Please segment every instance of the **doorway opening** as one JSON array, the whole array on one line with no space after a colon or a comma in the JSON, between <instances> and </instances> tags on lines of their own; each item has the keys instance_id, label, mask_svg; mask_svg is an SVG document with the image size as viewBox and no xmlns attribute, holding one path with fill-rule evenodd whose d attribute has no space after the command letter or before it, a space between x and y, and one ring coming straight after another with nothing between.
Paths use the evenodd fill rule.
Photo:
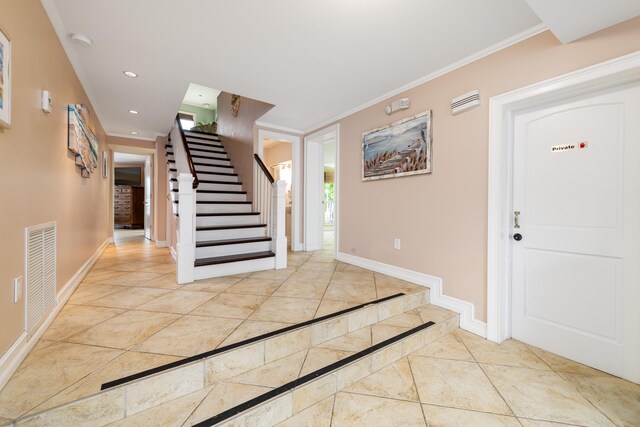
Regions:
<instances>
[{"instance_id":1,"label":"doorway opening","mask_svg":"<svg viewBox=\"0 0 640 427\"><path fill-rule=\"evenodd\" d=\"M152 155L123 152L113 152L113 210L114 240L151 239L152 220L153 216L152 208L153 163Z\"/></svg>"},{"instance_id":2,"label":"doorway opening","mask_svg":"<svg viewBox=\"0 0 640 427\"><path fill-rule=\"evenodd\" d=\"M338 243L338 166L339 126L335 125L313 134L305 138L305 226L305 247L306 251L325 249L332 251L335 259Z\"/></svg>"},{"instance_id":3,"label":"doorway opening","mask_svg":"<svg viewBox=\"0 0 640 427\"><path fill-rule=\"evenodd\" d=\"M259 130L258 143L255 151L261 158L273 176L275 180L284 180L287 184L286 188L285 231L288 249L294 251L298 251L303 249L300 239L301 233L300 227L301 221L300 207L301 203L300 189L301 175L300 171L301 157L301 138L297 136L264 130Z\"/></svg>"}]
</instances>

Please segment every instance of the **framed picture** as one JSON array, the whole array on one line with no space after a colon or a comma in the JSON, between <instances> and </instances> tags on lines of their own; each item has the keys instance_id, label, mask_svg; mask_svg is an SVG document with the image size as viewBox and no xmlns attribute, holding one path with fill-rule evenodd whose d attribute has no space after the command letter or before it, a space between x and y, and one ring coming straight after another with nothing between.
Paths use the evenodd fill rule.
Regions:
<instances>
[{"instance_id":1,"label":"framed picture","mask_svg":"<svg viewBox=\"0 0 640 427\"><path fill-rule=\"evenodd\" d=\"M91 174L98 165L99 156L98 147L98 141L95 135L94 126L89 116L89 110L85 105L79 104L70 104L68 107L69 118L68 143L68 149L75 154L75 162L81 169L82 177L89 178Z\"/></svg>"},{"instance_id":2,"label":"framed picture","mask_svg":"<svg viewBox=\"0 0 640 427\"><path fill-rule=\"evenodd\" d=\"M102 175L104 179L107 179L108 177L108 158L107 153L108 152L104 151L102 153Z\"/></svg>"},{"instance_id":3,"label":"framed picture","mask_svg":"<svg viewBox=\"0 0 640 427\"><path fill-rule=\"evenodd\" d=\"M0 126L5 127L9 127L11 123L11 42L2 30L0 28Z\"/></svg>"},{"instance_id":4,"label":"framed picture","mask_svg":"<svg viewBox=\"0 0 640 427\"><path fill-rule=\"evenodd\" d=\"M432 168L431 110L430 110L385 126L362 134L362 180L366 181L427 173L431 173Z\"/></svg>"}]
</instances>

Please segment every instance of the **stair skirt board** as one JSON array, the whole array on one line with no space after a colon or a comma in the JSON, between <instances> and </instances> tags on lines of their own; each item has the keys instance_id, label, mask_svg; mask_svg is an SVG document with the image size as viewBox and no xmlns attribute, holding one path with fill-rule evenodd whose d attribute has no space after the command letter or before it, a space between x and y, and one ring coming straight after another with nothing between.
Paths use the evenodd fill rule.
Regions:
<instances>
[{"instance_id":1,"label":"stair skirt board","mask_svg":"<svg viewBox=\"0 0 640 427\"><path fill-rule=\"evenodd\" d=\"M271 251L271 247L272 243L270 237L268 241L263 241L244 243L222 245L212 246L196 247L195 254L196 259L215 257L248 253Z\"/></svg>"},{"instance_id":2,"label":"stair skirt board","mask_svg":"<svg viewBox=\"0 0 640 427\"><path fill-rule=\"evenodd\" d=\"M206 216L196 215L196 227L206 227L231 225L257 225L259 220L259 214L253 215L236 215L214 216Z\"/></svg>"},{"instance_id":3,"label":"stair skirt board","mask_svg":"<svg viewBox=\"0 0 640 427\"><path fill-rule=\"evenodd\" d=\"M397 357L393 362L400 359L404 354L403 347L413 340L418 342L413 352L426 344L427 338L426 330L436 324L430 321L388 339L327 366L319 369L267 392L194 425L193 427L213 426L278 398L293 392L305 385L314 382L321 382L326 377L340 370L354 364L368 356L373 355L372 359L396 343L401 350L397 352ZM339 391L337 379L333 379L334 389L328 394L323 386L324 393L319 393L315 396L310 396L317 398L317 402ZM281 419L273 420L275 424L281 422L294 415L294 405L290 405L290 415ZM390 357L385 355L386 365L391 364ZM307 401L308 405L300 410L307 408L313 404ZM407 347L414 348L409 343Z\"/></svg>"},{"instance_id":4,"label":"stair skirt board","mask_svg":"<svg viewBox=\"0 0 640 427\"><path fill-rule=\"evenodd\" d=\"M196 203L196 214L205 213L232 213L236 212L241 213L248 213L252 211L252 207L251 204L218 204Z\"/></svg>"},{"instance_id":5,"label":"stair skirt board","mask_svg":"<svg viewBox=\"0 0 640 427\"><path fill-rule=\"evenodd\" d=\"M231 229L209 230L204 230L196 231L196 241L206 241L228 239L259 237L264 237L266 234L266 227L254 227L250 228Z\"/></svg>"},{"instance_id":6,"label":"stair skirt board","mask_svg":"<svg viewBox=\"0 0 640 427\"><path fill-rule=\"evenodd\" d=\"M366 307L378 304L404 296L404 293L400 293L374 300L310 320L279 329L225 346L163 365L102 384L101 390L105 390L111 388L171 369L176 367L181 366L209 357L241 347L299 329L305 327L320 323L330 319L349 314ZM424 300L421 300L421 305Z\"/></svg>"},{"instance_id":7,"label":"stair skirt board","mask_svg":"<svg viewBox=\"0 0 640 427\"><path fill-rule=\"evenodd\" d=\"M366 303L213 350L183 359L103 384L100 391L37 413L27 415L15 421L19 425L24 422L42 425L75 425L81 422L86 425L102 425L118 421L198 391L232 377L266 365L271 362L380 322L429 303L429 289L407 295L398 294ZM352 384L459 327L459 316L455 315L431 327L426 322L423 330L406 332L385 347L379 344L368 355L325 374L317 371L315 377L325 385L327 375L331 377L330 388L320 387L330 395ZM302 410L301 405L284 414L287 418ZM113 406L114 398L122 400L122 405ZM311 393L314 399L325 393ZM292 399L290 389L284 397ZM304 386L312 385L315 391L317 384L308 383ZM241 421L247 421L242 418L246 414L239 414ZM248 416L254 416L253 411L249 410Z\"/></svg>"}]
</instances>

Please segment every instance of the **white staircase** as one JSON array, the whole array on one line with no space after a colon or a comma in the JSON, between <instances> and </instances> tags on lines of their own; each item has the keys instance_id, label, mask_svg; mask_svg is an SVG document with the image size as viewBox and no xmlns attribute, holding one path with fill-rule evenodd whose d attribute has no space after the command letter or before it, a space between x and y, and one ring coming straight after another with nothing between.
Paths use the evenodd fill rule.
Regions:
<instances>
[{"instance_id":1,"label":"white staircase","mask_svg":"<svg viewBox=\"0 0 640 427\"><path fill-rule=\"evenodd\" d=\"M167 147L171 199L177 219L178 240L176 245L178 283L188 283L196 280L255 271L286 267L286 238L284 234L284 185L280 182L268 183L272 188L267 189L269 197L265 198L262 191L260 204L255 206L262 211L255 211L231 162L218 135L187 131L182 131L177 119ZM280 210L278 204L282 205L282 215L278 216ZM258 174L263 172L256 168Z\"/></svg>"}]
</instances>

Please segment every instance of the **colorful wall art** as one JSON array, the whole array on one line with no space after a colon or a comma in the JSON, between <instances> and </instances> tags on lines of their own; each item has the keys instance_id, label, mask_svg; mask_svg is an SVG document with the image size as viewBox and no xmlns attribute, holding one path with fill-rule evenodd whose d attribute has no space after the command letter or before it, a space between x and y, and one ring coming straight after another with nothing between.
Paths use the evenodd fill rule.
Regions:
<instances>
[{"instance_id":1,"label":"colorful wall art","mask_svg":"<svg viewBox=\"0 0 640 427\"><path fill-rule=\"evenodd\" d=\"M90 113L87 107L82 104L70 104L68 108L69 116L69 124L68 149L75 154L75 162L81 169L82 176L88 178L98 165L98 141L95 135L95 128L89 117Z\"/></svg>"},{"instance_id":2,"label":"colorful wall art","mask_svg":"<svg viewBox=\"0 0 640 427\"><path fill-rule=\"evenodd\" d=\"M362 134L362 180L365 181L411 175L431 172L432 166L431 110L430 110L408 118Z\"/></svg>"},{"instance_id":3,"label":"colorful wall art","mask_svg":"<svg viewBox=\"0 0 640 427\"><path fill-rule=\"evenodd\" d=\"M11 123L11 51L11 44L5 34L0 30L0 126L5 127L9 127Z\"/></svg>"}]
</instances>

